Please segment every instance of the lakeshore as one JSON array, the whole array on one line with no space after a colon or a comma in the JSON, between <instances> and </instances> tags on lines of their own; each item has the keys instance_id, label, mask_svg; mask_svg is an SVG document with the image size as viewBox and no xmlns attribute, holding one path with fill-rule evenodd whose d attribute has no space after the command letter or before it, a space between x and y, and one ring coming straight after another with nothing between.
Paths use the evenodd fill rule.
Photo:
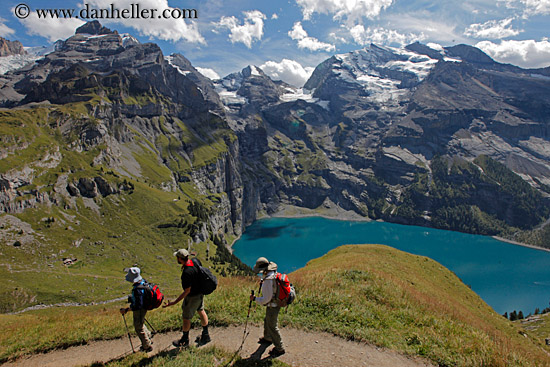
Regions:
<instances>
[{"instance_id":1,"label":"lakeshore","mask_svg":"<svg viewBox=\"0 0 550 367\"><path fill-rule=\"evenodd\" d=\"M469 286L499 313L521 310L526 314L546 307L550 286L549 252L529 246L523 246L499 240L491 237L430 228L375 221L352 221L329 219L322 217L272 217L256 220L233 246L234 253L240 260L251 266L259 256L263 256L277 263L281 272L291 272L303 267L312 259L324 256L333 249L345 244L383 244L409 253L428 257L435 260L454 272Z\"/></svg>"}]
</instances>

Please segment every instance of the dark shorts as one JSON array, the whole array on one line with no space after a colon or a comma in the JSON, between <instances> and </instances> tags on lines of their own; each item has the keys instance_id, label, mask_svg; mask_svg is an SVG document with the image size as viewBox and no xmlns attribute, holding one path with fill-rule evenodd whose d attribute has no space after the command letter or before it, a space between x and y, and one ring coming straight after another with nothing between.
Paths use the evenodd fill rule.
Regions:
<instances>
[{"instance_id":1,"label":"dark shorts","mask_svg":"<svg viewBox=\"0 0 550 367\"><path fill-rule=\"evenodd\" d=\"M203 301L204 295L200 294L199 295L189 296L185 297L184 301L182 305L182 315L183 319L191 320L195 312L199 311L204 310L204 303Z\"/></svg>"}]
</instances>

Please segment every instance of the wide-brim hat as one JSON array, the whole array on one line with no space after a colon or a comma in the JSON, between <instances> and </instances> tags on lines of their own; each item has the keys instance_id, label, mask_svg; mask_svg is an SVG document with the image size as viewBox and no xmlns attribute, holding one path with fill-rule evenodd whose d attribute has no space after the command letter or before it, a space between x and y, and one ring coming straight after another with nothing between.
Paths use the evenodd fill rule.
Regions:
<instances>
[{"instance_id":1,"label":"wide-brim hat","mask_svg":"<svg viewBox=\"0 0 550 367\"><path fill-rule=\"evenodd\" d=\"M258 273L265 270L269 271L273 271L277 269L277 264L273 262L270 262L268 259L264 257L259 257L261 258L258 258L255 265L253 269L253 272L257 274Z\"/></svg>"},{"instance_id":2,"label":"wide-brim hat","mask_svg":"<svg viewBox=\"0 0 550 367\"><path fill-rule=\"evenodd\" d=\"M267 271L276 271L277 269L277 264L273 262L271 262L268 264Z\"/></svg>"},{"instance_id":3,"label":"wide-brim hat","mask_svg":"<svg viewBox=\"0 0 550 367\"><path fill-rule=\"evenodd\" d=\"M127 268L123 270L127 273L125 279L130 282L134 283L138 282L142 280L142 278L140 274L140 269L136 267L130 267L132 268Z\"/></svg>"}]
</instances>

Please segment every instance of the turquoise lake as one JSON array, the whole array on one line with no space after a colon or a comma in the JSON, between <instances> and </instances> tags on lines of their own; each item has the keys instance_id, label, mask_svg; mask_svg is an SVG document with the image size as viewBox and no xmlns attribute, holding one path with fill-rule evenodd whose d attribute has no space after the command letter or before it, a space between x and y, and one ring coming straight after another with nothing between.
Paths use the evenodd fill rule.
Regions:
<instances>
[{"instance_id":1,"label":"turquoise lake","mask_svg":"<svg viewBox=\"0 0 550 367\"><path fill-rule=\"evenodd\" d=\"M429 257L437 261L452 271L498 313L510 312L514 310L521 311L526 315L534 312L535 308L543 309L549 306L550 292L550 252L519 246L496 240L490 237L420 227L378 222L357 222L334 220L317 217L306 218L272 218L259 220L248 227L243 235L233 246L234 254L244 262L252 267L258 257L263 256L277 263L280 272L289 272L305 266L309 260L322 256L332 249L345 244L384 244L410 253Z\"/></svg>"}]
</instances>

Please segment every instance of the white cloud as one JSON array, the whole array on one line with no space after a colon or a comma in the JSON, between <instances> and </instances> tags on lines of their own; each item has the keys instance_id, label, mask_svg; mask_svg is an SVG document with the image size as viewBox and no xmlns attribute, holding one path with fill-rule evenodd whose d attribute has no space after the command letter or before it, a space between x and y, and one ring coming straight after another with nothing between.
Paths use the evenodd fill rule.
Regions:
<instances>
[{"instance_id":1,"label":"white cloud","mask_svg":"<svg viewBox=\"0 0 550 367\"><path fill-rule=\"evenodd\" d=\"M301 22L296 22L294 25L292 30L288 32L288 35L294 40L300 40L305 38L309 36L308 35L307 33L303 28L301 24Z\"/></svg>"},{"instance_id":2,"label":"white cloud","mask_svg":"<svg viewBox=\"0 0 550 367\"><path fill-rule=\"evenodd\" d=\"M85 23L80 19L58 18L60 19L45 18L39 19L36 12L31 12L27 18L18 20L26 27L28 35L37 35L45 38L52 42L62 39L68 38L74 34L76 29Z\"/></svg>"},{"instance_id":3,"label":"white cloud","mask_svg":"<svg viewBox=\"0 0 550 367\"><path fill-rule=\"evenodd\" d=\"M379 15L382 10L388 7L392 4L392 0L296 0L297 3L302 9L304 20L309 20L314 13L327 14L332 14L334 20L340 19L351 25L359 23L363 17L372 19Z\"/></svg>"},{"instance_id":4,"label":"white cloud","mask_svg":"<svg viewBox=\"0 0 550 367\"><path fill-rule=\"evenodd\" d=\"M428 42L426 45L431 48L437 51L444 51L444 47L441 45L437 43Z\"/></svg>"},{"instance_id":5,"label":"white cloud","mask_svg":"<svg viewBox=\"0 0 550 367\"><path fill-rule=\"evenodd\" d=\"M502 41L498 44L488 41L483 41L476 44L477 47L499 62L513 64L525 68L538 68L550 66L550 43L547 39L539 42L532 40L524 40L522 41L508 40Z\"/></svg>"},{"instance_id":6,"label":"white cloud","mask_svg":"<svg viewBox=\"0 0 550 367\"><path fill-rule=\"evenodd\" d=\"M550 14L550 0L496 0L499 2L504 2L506 7L513 10L523 9L525 18L534 15L546 15Z\"/></svg>"},{"instance_id":7,"label":"white cloud","mask_svg":"<svg viewBox=\"0 0 550 367\"><path fill-rule=\"evenodd\" d=\"M357 25L350 29L350 34L352 35L354 42L360 45L366 45L372 43L386 45L396 44L405 45L425 39L425 35L421 34L419 35L411 33L407 34L402 34L396 31L379 27L375 28L369 27L365 29L363 25Z\"/></svg>"},{"instance_id":8,"label":"white cloud","mask_svg":"<svg viewBox=\"0 0 550 367\"><path fill-rule=\"evenodd\" d=\"M317 51L321 50L329 52L335 50L335 46L331 44L319 41L319 40L313 37L309 37L307 33L303 28L300 22L296 22L294 25L292 30L288 32L288 35L294 40L298 41L298 47L301 49L307 49L313 51Z\"/></svg>"},{"instance_id":9,"label":"white cloud","mask_svg":"<svg viewBox=\"0 0 550 367\"><path fill-rule=\"evenodd\" d=\"M279 17L275 12L273 15L272 13L271 19L274 20L278 19Z\"/></svg>"},{"instance_id":10,"label":"white cloud","mask_svg":"<svg viewBox=\"0 0 550 367\"><path fill-rule=\"evenodd\" d=\"M102 19L100 23L111 24L119 23L137 30L142 36L175 42L184 40L191 43L207 44L205 40L200 33L198 28L198 24L187 19L159 19L155 17L151 19L120 19L112 20ZM176 9L169 6L167 0L140 0L139 5L141 9L157 9L159 13L169 9ZM114 0L86 0L90 8L109 8ZM117 0L116 4L116 8L121 9L131 9L132 4L136 4L136 0Z\"/></svg>"},{"instance_id":11,"label":"white cloud","mask_svg":"<svg viewBox=\"0 0 550 367\"><path fill-rule=\"evenodd\" d=\"M440 17L434 17L433 14L423 10L415 13L407 14L393 14L386 17L390 26L387 28L398 29L402 33L409 33L422 35L425 39L429 39L435 42L443 44L458 43L468 43L469 40L460 33L456 33L459 28L457 23L451 19L444 19Z\"/></svg>"},{"instance_id":12,"label":"white cloud","mask_svg":"<svg viewBox=\"0 0 550 367\"><path fill-rule=\"evenodd\" d=\"M499 21L493 20L480 24L472 24L465 30L464 34L467 36L477 38L500 39L518 35L521 32L510 27L511 23L515 18L508 18Z\"/></svg>"},{"instance_id":13,"label":"white cloud","mask_svg":"<svg viewBox=\"0 0 550 367\"><path fill-rule=\"evenodd\" d=\"M284 59L280 62L268 61L259 67L264 71L264 73L274 80L282 80L285 82L294 86L300 87L304 85L313 72L314 68L312 67L304 67L295 60Z\"/></svg>"},{"instance_id":14,"label":"white cloud","mask_svg":"<svg viewBox=\"0 0 550 367\"><path fill-rule=\"evenodd\" d=\"M214 70L210 68L195 67L201 74L208 78L212 80L216 80L221 78L220 77L218 73Z\"/></svg>"},{"instance_id":15,"label":"white cloud","mask_svg":"<svg viewBox=\"0 0 550 367\"><path fill-rule=\"evenodd\" d=\"M529 15L546 15L550 14L550 0L519 0L525 5L526 9L526 14Z\"/></svg>"},{"instance_id":16,"label":"white cloud","mask_svg":"<svg viewBox=\"0 0 550 367\"><path fill-rule=\"evenodd\" d=\"M244 12L245 17L242 26L237 18L233 16L229 17L222 17L218 23L214 23L217 28L226 28L230 30L230 34L229 37L232 43L239 42L243 43L250 49L254 40L261 40L263 33L264 20L266 17L262 12L255 10L253 11Z\"/></svg>"},{"instance_id":17,"label":"white cloud","mask_svg":"<svg viewBox=\"0 0 550 367\"><path fill-rule=\"evenodd\" d=\"M5 20L5 19L0 18L0 37L7 37L15 33L15 31L4 24Z\"/></svg>"}]
</instances>

